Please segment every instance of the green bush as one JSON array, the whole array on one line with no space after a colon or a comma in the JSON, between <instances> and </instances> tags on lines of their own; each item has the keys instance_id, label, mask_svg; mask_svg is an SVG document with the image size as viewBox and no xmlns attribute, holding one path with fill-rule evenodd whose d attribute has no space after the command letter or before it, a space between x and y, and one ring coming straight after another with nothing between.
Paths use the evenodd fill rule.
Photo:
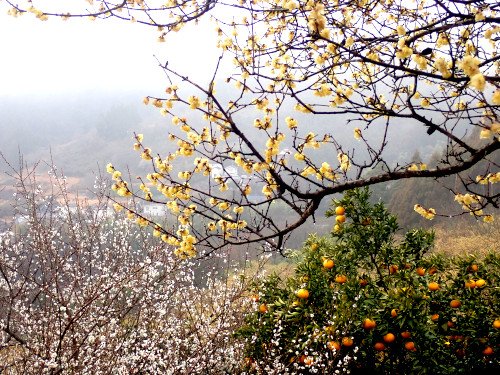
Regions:
<instances>
[{"instance_id":1,"label":"green bush","mask_svg":"<svg viewBox=\"0 0 500 375\"><path fill-rule=\"evenodd\" d=\"M348 372L354 374L469 374L484 370L500 369L500 334L499 299L500 255L491 253L481 260L473 254L454 258L426 254L432 247L434 236L432 232L413 230L402 236L396 235L398 228L396 217L390 215L382 203L371 206L369 202L369 190L349 190L341 200L334 201L327 215L334 217L338 206L345 209L345 222L337 216L335 227L329 239L310 235L299 255L300 259L295 271L295 276L284 281L274 274L254 286L255 313L247 317L246 324L236 333L247 341L247 370L251 373L327 374ZM304 292L299 290L308 290L308 298L299 298Z\"/></svg>"}]
</instances>

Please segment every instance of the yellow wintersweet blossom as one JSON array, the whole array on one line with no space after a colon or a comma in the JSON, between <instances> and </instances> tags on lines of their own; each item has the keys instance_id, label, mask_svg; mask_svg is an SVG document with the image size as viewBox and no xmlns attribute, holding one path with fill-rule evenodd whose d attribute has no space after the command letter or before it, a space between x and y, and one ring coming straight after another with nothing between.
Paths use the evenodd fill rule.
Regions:
<instances>
[{"instance_id":1,"label":"yellow wintersweet blossom","mask_svg":"<svg viewBox=\"0 0 500 375\"><path fill-rule=\"evenodd\" d=\"M417 203L414 207L414 210L422 216L427 219L432 220L434 219L436 213L434 209L432 208L426 209L420 205L418 204Z\"/></svg>"},{"instance_id":2,"label":"yellow wintersweet blossom","mask_svg":"<svg viewBox=\"0 0 500 375\"><path fill-rule=\"evenodd\" d=\"M406 33L406 31L404 27L400 25L398 26L397 26L396 30L398 35L401 36L405 35Z\"/></svg>"},{"instance_id":3,"label":"yellow wintersweet blossom","mask_svg":"<svg viewBox=\"0 0 500 375\"><path fill-rule=\"evenodd\" d=\"M463 58L458 64L458 68L464 71L464 72L467 76L471 77L479 73L479 68L480 60L479 58L468 55Z\"/></svg>"},{"instance_id":4,"label":"yellow wintersweet blossom","mask_svg":"<svg viewBox=\"0 0 500 375\"><path fill-rule=\"evenodd\" d=\"M191 110L192 109L196 109L200 107L201 105L200 100L198 97L194 96L192 96L188 97L188 100L187 100L190 105Z\"/></svg>"},{"instance_id":5,"label":"yellow wintersweet blossom","mask_svg":"<svg viewBox=\"0 0 500 375\"><path fill-rule=\"evenodd\" d=\"M498 105L500 105L500 90L496 90L492 96L491 100L493 104Z\"/></svg>"},{"instance_id":6,"label":"yellow wintersweet blossom","mask_svg":"<svg viewBox=\"0 0 500 375\"><path fill-rule=\"evenodd\" d=\"M244 207L240 206L236 207L234 207L233 210L236 214L240 214L244 212Z\"/></svg>"},{"instance_id":7,"label":"yellow wintersweet blossom","mask_svg":"<svg viewBox=\"0 0 500 375\"><path fill-rule=\"evenodd\" d=\"M120 179L121 175L121 173L122 172L118 171L115 170L112 175L112 179L115 180L116 180Z\"/></svg>"},{"instance_id":8,"label":"yellow wintersweet blossom","mask_svg":"<svg viewBox=\"0 0 500 375\"><path fill-rule=\"evenodd\" d=\"M490 223L494 221L494 216L490 214L491 215L488 215L484 216L483 221L484 219L484 222Z\"/></svg>"},{"instance_id":9,"label":"yellow wintersweet blossom","mask_svg":"<svg viewBox=\"0 0 500 375\"><path fill-rule=\"evenodd\" d=\"M343 171L347 171L350 169L351 165L349 158L346 154L342 153L339 153L337 157L341 165L340 166L341 170Z\"/></svg>"},{"instance_id":10,"label":"yellow wintersweet blossom","mask_svg":"<svg viewBox=\"0 0 500 375\"><path fill-rule=\"evenodd\" d=\"M448 68L449 64L450 63L445 60L445 58L440 57L442 58L438 58L434 63L434 67L442 74L443 78L447 79L447 78L451 77L451 73Z\"/></svg>"},{"instance_id":11,"label":"yellow wintersweet blossom","mask_svg":"<svg viewBox=\"0 0 500 375\"><path fill-rule=\"evenodd\" d=\"M356 140L360 140L361 136L361 130L359 128L355 128L354 131L354 137Z\"/></svg>"},{"instance_id":12,"label":"yellow wintersweet blossom","mask_svg":"<svg viewBox=\"0 0 500 375\"><path fill-rule=\"evenodd\" d=\"M114 210L118 212L119 210L120 212L123 208L123 206L117 203L113 204L113 206Z\"/></svg>"},{"instance_id":13,"label":"yellow wintersweet blossom","mask_svg":"<svg viewBox=\"0 0 500 375\"><path fill-rule=\"evenodd\" d=\"M215 231L217 228L216 224L214 222L210 222L207 226L208 231Z\"/></svg>"},{"instance_id":14,"label":"yellow wintersweet blossom","mask_svg":"<svg viewBox=\"0 0 500 375\"><path fill-rule=\"evenodd\" d=\"M484 91L485 87L485 82L486 84L485 78L482 73L477 73L470 78L470 86L474 88L479 91Z\"/></svg>"}]
</instances>

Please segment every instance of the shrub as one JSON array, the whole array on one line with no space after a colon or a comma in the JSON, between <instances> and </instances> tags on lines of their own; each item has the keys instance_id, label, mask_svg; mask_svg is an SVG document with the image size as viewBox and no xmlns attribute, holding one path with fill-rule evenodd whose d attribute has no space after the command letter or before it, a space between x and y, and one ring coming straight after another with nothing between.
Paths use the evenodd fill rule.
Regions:
<instances>
[{"instance_id":1,"label":"shrub","mask_svg":"<svg viewBox=\"0 0 500 375\"><path fill-rule=\"evenodd\" d=\"M247 370L252 373L327 374L341 372L357 374L367 373L396 374L469 374L482 370L499 368L500 340L499 305L500 254L491 252L481 260L475 255L446 258L436 254L428 255L434 240L434 233L420 230L411 230L398 239L398 226L396 217L390 215L382 203L370 205L368 201L370 192L366 189L348 191L342 199L334 201L327 215L334 216L336 207L343 207L346 220L338 219L330 238L311 235L300 253L301 259L296 268L295 275L284 281L274 275L253 286L253 294L259 296L259 304L265 304L268 309L251 313L237 335L247 340ZM299 298L298 290L308 290L308 298ZM333 260L333 268L325 267L325 260Z\"/></svg>"}]
</instances>

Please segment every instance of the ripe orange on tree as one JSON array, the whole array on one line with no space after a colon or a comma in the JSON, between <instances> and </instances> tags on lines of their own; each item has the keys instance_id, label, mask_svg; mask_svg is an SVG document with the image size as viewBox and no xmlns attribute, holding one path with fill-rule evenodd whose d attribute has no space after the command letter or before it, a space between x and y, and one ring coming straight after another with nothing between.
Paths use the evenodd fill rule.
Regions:
<instances>
[{"instance_id":1,"label":"ripe orange on tree","mask_svg":"<svg viewBox=\"0 0 500 375\"><path fill-rule=\"evenodd\" d=\"M337 215L339 216L336 216L336 222L340 224L340 223L344 223L346 220L345 216L341 215Z\"/></svg>"},{"instance_id":2,"label":"ripe orange on tree","mask_svg":"<svg viewBox=\"0 0 500 375\"><path fill-rule=\"evenodd\" d=\"M304 289L300 289L297 293L297 296L302 299L307 299L309 297L309 293L308 290Z\"/></svg>"},{"instance_id":3,"label":"ripe orange on tree","mask_svg":"<svg viewBox=\"0 0 500 375\"><path fill-rule=\"evenodd\" d=\"M435 267L433 267L428 270L429 275L434 275L435 272L437 272L437 268Z\"/></svg>"},{"instance_id":4,"label":"ripe orange on tree","mask_svg":"<svg viewBox=\"0 0 500 375\"><path fill-rule=\"evenodd\" d=\"M494 321L493 324L494 328L499 329L500 329L500 319L499 321L498 319Z\"/></svg>"},{"instance_id":5,"label":"ripe orange on tree","mask_svg":"<svg viewBox=\"0 0 500 375\"><path fill-rule=\"evenodd\" d=\"M390 343L394 341L395 339L395 335L391 333L387 333L387 334L383 336L383 341L387 343Z\"/></svg>"},{"instance_id":6,"label":"ripe orange on tree","mask_svg":"<svg viewBox=\"0 0 500 375\"><path fill-rule=\"evenodd\" d=\"M268 307L267 305L263 304L261 304L259 308L259 310L262 314L263 313L267 312L269 308Z\"/></svg>"},{"instance_id":7,"label":"ripe orange on tree","mask_svg":"<svg viewBox=\"0 0 500 375\"><path fill-rule=\"evenodd\" d=\"M478 266L476 264L472 264L470 268L471 270L475 272L476 271L478 270Z\"/></svg>"},{"instance_id":8,"label":"ripe orange on tree","mask_svg":"<svg viewBox=\"0 0 500 375\"><path fill-rule=\"evenodd\" d=\"M406 349L411 351L415 349L415 346L413 342L411 341L405 343L405 347Z\"/></svg>"},{"instance_id":9,"label":"ripe orange on tree","mask_svg":"<svg viewBox=\"0 0 500 375\"><path fill-rule=\"evenodd\" d=\"M363 323L363 328L366 329L371 329L375 328L376 324L375 321L369 318L366 318Z\"/></svg>"},{"instance_id":10,"label":"ripe orange on tree","mask_svg":"<svg viewBox=\"0 0 500 375\"><path fill-rule=\"evenodd\" d=\"M406 339L406 338L410 338L411 337L411 333L408 331L403 331L405 332L401 332L401 336Z\"/></svg>"},{"instance_id":11,"label":"ripe orange on tree","mask_svg":"<svg viewBox=\"0 0 500 375\"><path fill-rule=\"evenodd\" d=\"M378 342L374 345L374 348L379 351L383 351L385 348L385 347L384 343Z\"/></svg>"},{"instance_id":12,"label":"ripe orange on tree","mask_svg":"<svg viewBox=\"0 0 500 375\"><path fill-rule=\"evenodd\" d=\"M428 284L428 288L432 291L435 291L439 289L439 284L435 282L432 282Z\"/></svg>"},{"instance_id":13,"label":"ripe orange on tree","mask_svg":"<svg viewBox=\"0 0 500 375\"><path fill-rule=\"evenodd\" d=\"M471 280L466 281L465 284L465 288L474 288L476 287L476 283L475 281L471 279Z\"/></svg>"},{"instance_id":14,"label":"ripe orange on tree","mask_svg":"<svg viewBox=\"0 0 500 375\"><path fill-rule=\"evenodd\" d=\"M439 314L433 314L431 317L431 321L435 321L439 319Z\"/></svg>"},{"instance_id":15,"label":"ripe orange on tree","mask_svg":"<svg viewBox=\"0 0 500 375\"><path fill-rule=\"evenodd\" d=\"M336 207L335 211L336 215L343 215L345 212L345 208L341 206L337 206L339 207Z\"/></svg>"},{"instance_id":16,"label":"ripe orange on tree","mask_svg":"<svg viewBox=\"0 0 500 375\"><path fill-rule=\"evenodd\" d=\"M259 300L259 296L257 295L252 295L251 299L253 303L254 302L257 302Z\"/></svg>"},{"instance_id":17,"label":"ripe orange on tree","mask_svg":"<svg viewBox=\"0 0 500 375\"><path fill-rule=\"evenodd\" d=\"M368 283L366 279L360 279L359 284L363 287L367 285L367 283Z\"/></svg>"},{"instance_id":18,"label":"ripe orange on tree","mask_svg":"<svg viewBox=\"0 0 500 375\"><path fill-rule=\"evenodd\" d=\"M338 275L335 279L336 282L342 284L346 282L347 281L347 277L344 275Z\"/></svg>"},{"instance_id":19,"label":"ripe orange on tree","mask_svg":"<svg viewBox=\"0 0 500 375\"><path fill-rule=\"evenodd\" d=\"M491 355L493 353L493 349L492 348L488 346L489 347L486 347L483 351L482 350L483 354L487 355Z\"/></svg>"},{"instance_id":20,"label":"ripe orange on tree","mask_svg":"<svg viewBox=\"0 0 500 375\"><path fill-rule=\"evenodd\" d=\"M339 351L341 347L339 342L335 341L331 341L327 343L327 346L329 350L334 350Z\"/></svg>"},{"instance_id":21,"label":"ripe orange on tree","mask_svg":"<svg viewBox=\"0 0 500 375\"><path fill-rule=\"evenodd\" d=\"M427 271L423 268L420 267L416 269L416 273L420 276L424 276L426 272Z\"/></svg>"},{"instance_id":22,"label":"ripe orange on tree","mask_svg":"<svg viewBox=\"0 0 500 375\"><path fill-rule=\"evenodd\" d=\"M476 282L476 287L480 287L479 288L485 285L486 283L487 282L483 279L478 279Z\"/></svg>"},{"instance_id":23,"label":"ripe orange on tree","mask_svg":"<svg viewBox=\"0 0 500 375\"><path fill-rule=\"evenodd\" d=\"M391 275L392 274L396 273L399 269L397 265L392 265L389 267L389 271Z\"/></svg>"},{"instance_id":24,"label":"ripe orange on tree","mask_svg":"<svg viewBox=\"0 0 500 375\"><path fill-rule=\"evenodd\" d=\"M453 308L457 308L460 307L461 303L459 300L453 300L450 302L450 306Z\"/></svg>"},{"instance_id":25,"label":"ripe orange on tree","mask_svg":"<svg viewBox=\"0 0 500 375\"><path fill-rule=\"evenodd\" d=\"M352 346L353 344L353 340L349 337L343 337L342 341L342 345L348 347Z\"/></svg>"},{"instance_id":26,"label":"ripe orange on tree","mask_svg":"<svg viewBox=\"0 0 500 375\"><path fill-rule=\"evenodd\" d=\"M398 309L395 308L391 310L391 316L394 317L398 316Z\"/></svg>"},{"instance_id":27,"label":"ripe orange on tree","mask_svg":"<svg viewBox=\"0 0 500 375\"><path fill-rule=\"evenodd\" d=\"M327 269L332 269L334 267L334 263L333 260L329 259L325 259L323 262L323 267Z\"/></svg>"}]
</instances>

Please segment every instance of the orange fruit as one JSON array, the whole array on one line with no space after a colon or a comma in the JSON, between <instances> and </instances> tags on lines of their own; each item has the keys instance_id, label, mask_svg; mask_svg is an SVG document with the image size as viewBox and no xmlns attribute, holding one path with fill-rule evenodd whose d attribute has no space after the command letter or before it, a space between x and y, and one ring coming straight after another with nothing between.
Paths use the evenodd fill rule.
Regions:
<instances>
[{"instance_id":1,"label":"orange fruit","mask_svg":"<svg viewBox=\"0 0 500 375\"><path fill-rule=\"evenodd\" d=\"M261 304L259 308L260 312L263 313L267 312L268 310L268 306L264 304Z\"/></svg>"},{"instance_id":2,"label":"orange fruit","mask_svg":"<svg viewBox=\"0 0 500 375\"><path fill-rule=\"evenodd\" d=\"M435 314L431 316L431 321L435 321L439 319L439 314Z\"/></svg>"},{"instance_id":3,"label":"orange fruit","mask_svg":"<svg viewBox=\"0 0 500 375\"><path fill-rule=\"evenodd\" d=\"M311 245L311 249L314 250L319 246L318 244L314 243Z\"/></svg>"},{"instance_id":4,"label":"orange fruit","mask_svg":"<svg viewBox=\"0 0 500 375\"><path fill-rule=\"evenodd\" d=\"M483 351L482 350L483 354L487 355L491 355L493 353L493 349L492 348L488 346L489 347L486 347Z\"/></svg>"},{"instance_id":5,"label":"orange fruit","mask_svg":"<svg viewBox=\"0 0 500 375\"><path fill-rule=\"evenodd\" d=\"M362 225L366 226L370 224L371 223L371 219L369 217L365 217L363 220Z\"/></svg>"},{"instance_id":6,"label":"orange fruit","mask_svg":"<svg viewBox=\"0 0 500 375\"><path fill-rule=\"evenodd\" d=\"M483 279L478 279L476 282L476 287L481 287L485 285L486 283L487 282Z\"/></svg>"},{"instance_id":7,"label":"orange fruit","mask_svg":"<svg viewBox=\"0 0 500 375\"><path fill-rule=\"evenodd\" d=\"M476 286L476 282L473 280L469 280L465 282L465 288L475 288Z\"/></svg>"},{"instance_id":8,"label":"orange fruit","mask_svg":"<svg viewBox=\"0 0 500 375\"><path fill-rule=\"evenodd\" d=\"M406 338L410 338L411 337L411 333L407 331L403 332L401 334L402 337L406 339Z\"/></svg>"},{"instance_id":9,"label":"orange fruit","mask_svg":"<svg viewBox=\"0 0 500 375\"><path fill-rule=\"evenodd\" d=\"M416 272L419 276L424 276L426 272L427 271L423 268L418 268L417 267Z\"/></svg>"},{"instance_id":10,"label":"orange fruit","mask_svg":"<svg viewBox=\"0 0 500 375\"><path fill-rule=\"evenodd\" d=\"M335 211L336 215L343 215L345 212L345 208L341 206L337 206L339 207L336 207Z\"/></svg>"},{"instance_id":11,"label":"orange fruit","mask_svg":"<svg viewBox=\"0 0 500 375\"><path fill-rule=\"evenodd\" d=\"M394 341L395 339L395 335L391 333L387 333L387 334L383 336L383 341L387 343L390 343Z\"/></svg>"},{"instance_id":12,"label":"orange fruit","mask_svg":"<svg viewBox=\"0 0 500 375\"><path fill-rule=\"evenodd\" d=\"M392 309L391 312L391 316L394 317L398 316L398 309Z\"/></svg>"},{"instance_id":13,"label":"orange fruit","mask_svg":"<svg viewBox=\"0 0 500 375\"><path fill-rule=\"evenodd\" d=\"M323 262L323 267L327 269L332 269L334 267L334 263L333 260L329 259L325 259Z\"/></svg>"},{"instance_id":14,"label":"orange fruit","mask_svg":"<svg viewBox=\"0 0 500 375\"><path fill-rule=\"evenodd\" d=\"M399 268L397 268L399 267L395 265L391 265L389 268L390 275L391 274L393 274L397 272Z\"/></svg>"},{"instance_id":15,"label":"orange fruit","mask_svg":"<svg viewBox=\"0 0 500 375\"><path fill-rule=\"evenodd\" d=\"M496 319L498 320L496 320L493 322L493 326L497 329L500 329L500 320Z\"/></svg>"},{"instance_id":16,"label":"orange fruit","mask_svg":"<svg viewBox=\"0 0 500 375\"><path fill-rule=\"evenodd\" d=\"M304 360L304 362L303 363L307 365L312 365L314 361L313 362L313 357L309 356L307 356Z\"/></svg>"},{"instance_id":17,"label":"orange fruit","mask_svg":"<svg viewBox=\"0 0 500 375\"><path fill-rule=\"evenodd\" d=\"M460 307L461 303L459 300L453 300L450 302L450 306L453 308L457 308Z\"/></svg>"},{"instance_id":18,"label":"orange fruit","mask_svg":"<svg viewBox=\"0 0 500 375\"><path fill-rule=\"evenodd\" d=\"M478 270L478 266L476 264L472 264L470 268L471 270L475 272L476 271Z\"/></svg>"},{"instance_id":19,"label":"orange fruit","mask_svg":"<svg viewBox=\"0 0 500 375\"><path fill-rule=\"evenodd\" d=\"M304 363L307 357L305 355L301 355L301 356L298 360L299 363Z\"/></svg>"},{"instance_id":20,"label":"orange fruit","mask_svg":"<svg viewBox=\"0 0 500 375\"><path fill-rule=\"evenodd\" d=\"M346 220L345 216L341 215L338 215L336 218L336 222L340 224L340 223L344 223Z\"/></svg>"},{"instance_id":21,"label":"orange fruit","mask_svg":"<svg viewBox=\"0 0 500 375\"><path fill-rule=\"evenodd\" d=\"M432 282L428 284L428 288L432 291L435 291L439 289L439 284L435 282Z\"/></svg>"},{"instance_id":22,"label":"orange fruit","mask_svg":"<svg viewBox=\"0 0 500 375\"><path fill-rule=\"evenodd\" d=\"M383 351L385 348L385 347L384 343L378 342L374 345L374 348L379 351Z\"/></svg>"},{"instance_id":23,"label":"orange fruit","mask_svg":"<svg viewBox=\"0 0 500 375\"><path fill-rule=\"evenodd\" d=\"M335 279L336 282L342 284L346 282L347 281L347 277L344 275L338 275Z\"/></svg>"},{"instance_id":24,"label":"orange fruit","mask_svg":"<svg viewBox=\"0 0 500 375\"><path fill-rule=\"evenodd\" d=\"M297 296L302 299L307 299L309 297L309 293L308 290L304 289L300 289L297 293Z\"/></svg>"},{"instance_id":25,"label":"orange fruit","mask_svg":"<svg viewBox=\"0 0 500 375\"><path fill-rule=\"evenodd\" d=\"M415 346L413 342L411 341L405 343L405 347L407 350L411 350L410 351L415 349Z\"/></svg>"},{"instance_id":26,"label":"orange fruit","mask_svg":"<svg viewBox=\"0 0 500 375\"><path fill-rule=\"evenodd\" d=\"M299 279L300 282L304 282L308 281L308 276L304 276Z\"/></svg>"},{"instance_id":27,"label":"orange fruit","mask_svg":"<svg viewBox=\"0 0 500 375\"><path fill-rule=\"evenodd\" d=\"M349 347L353 345L353 340L349 337L343 337L342 341L342 345L347 346L345 347Z\"/></svg>"},{"instance_id":28,"label":"orange fruit","mask_svg":"<svg viewBox=\"0 0 500 375\"><path fill-rule=\"evenodd\" d=\"M363 323L363 328L366 329L371 329L375 328L376 324L374 320L367 318L366 318Z\"/></svg>"},{"instance_id":29,"label":"orange fruit","mask_svg":"<svg viewBox=\"0 0 500 375\"><path fill-rule=\"evenodd\" d=\"M334 350L339 351L341 347L339 343L335 341L331 341L327 343L327 346L329 350Z\"/></svg>"},{"instance_id":30,"label":"orange fruit","mask_svg":"<svg viewBox=\"0 0 500 375\"><path fill-rule=\"evenodd\" d=\"M437 268L435 267L433 267L428 270L429 275L433 275L437 270Z\"/></svg>"},{"instance_id":31,"label":"orange fruit","mask_svg":"<svg viewBox=\"0 0 500 375\"><path fill-rule=\"evenodd\" d=\"M339 231L341 227L337 224L334 226L334 231Z\"/></svg>"},{"instance_id":32,"label":"orange fruit","mask_svg":"<svg viewBox=\"0 0 500 375\"><path fill-rule=\"evenodd\" d=\"M259 296L257 295L252 295L251 299L253 303L254 302L257 302L259 300Z\"/></svg>"},{"instance_id":33,"label":"orange fruit","mask_svg":"<svg viewBox=\"0 0 500 375\"><path fill-rule=\"evenodd\" d=\"M364 279L360 279L360 282L359 280L360 285L364 287L365 286L366 286L368 282L366 282L368 281Z\"/></svg>"}]
</instances>

